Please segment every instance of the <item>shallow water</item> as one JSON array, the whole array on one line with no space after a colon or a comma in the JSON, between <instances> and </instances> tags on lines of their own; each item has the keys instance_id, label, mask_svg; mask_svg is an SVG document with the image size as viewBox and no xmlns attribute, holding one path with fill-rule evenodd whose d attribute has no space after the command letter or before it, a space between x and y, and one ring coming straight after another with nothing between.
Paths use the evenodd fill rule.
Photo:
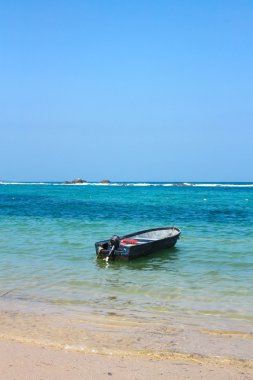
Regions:
<instances>
[{"instance_id":1,"label":"shallow water","mask_svg":"<svg viewBox=\"0 0 253 380\"><path fill-rule=\"evenodd\" d=\"M35 311L40 304L46 314L53 310L60 315L71 313L74 317L85 313L100 316L162 322L176 318L204 318L207 327L214 318L224 321L223 326L239 321L241 330L250 332L253 320L253 236L252 232L253 210L253 184L240 184L217 186L114 186L64 186L57 184L8 184L0 186L0 297L2 311L8 309L7 304L24 305ZM175 248L129 262L115 262L96 261L94 243L115 234L121 235L142 229L174 225L182 229L182 236Z\"/></svg>"}]
</instances>

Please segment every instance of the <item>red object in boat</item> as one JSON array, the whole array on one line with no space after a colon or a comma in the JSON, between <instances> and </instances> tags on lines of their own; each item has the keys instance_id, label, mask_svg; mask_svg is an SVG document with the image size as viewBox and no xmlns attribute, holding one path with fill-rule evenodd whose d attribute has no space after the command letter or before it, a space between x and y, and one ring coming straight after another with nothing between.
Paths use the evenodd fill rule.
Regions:
<instances>
[{"instance_id":1,"label":"red object in boat","mask_svg":"<svg viewBox=\"0 0 253 380\"><path fill-rule=\"evenodd\" d=\"M121 244L136 244L138 241L134 239L123 239L122 241L121 239Z\"/></svg>"}]
</instances>

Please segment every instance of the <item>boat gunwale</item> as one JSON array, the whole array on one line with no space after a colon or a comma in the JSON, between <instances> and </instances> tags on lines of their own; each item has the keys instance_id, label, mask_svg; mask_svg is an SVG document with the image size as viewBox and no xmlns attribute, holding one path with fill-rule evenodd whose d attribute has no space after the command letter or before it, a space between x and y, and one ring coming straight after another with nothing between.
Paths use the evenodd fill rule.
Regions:
<instances>
[{"instance_id":1,"label":"boat gunwale","mask_svg":"<svg viewBox=\"0 0 253 380\"><path fill-rule=\"evenodd\" d=\"M178 227L173 226L169 226L167 227L162 227L147 229L139 231L129 234L121 236L119 236L121 240L125 238L126 238L140 234L142 234L153 231L157 231L173 229L177 231L176 235L164 237L163 238L154 240L147 243L146 244L154 243L155 242L170 238L174 238L175 237L179 238L181 231ZM104 239L106 240L102 240L95 243L95 246L108 242L111 239Z\"/></svg>"},{"instance_id":2,"label":"boat gunwale","mask_svg":"<svg viewBox=\"0 0 253 380\"><path fill-rule=\"evenodd\" d=\"M177 231L178 232L174 235L160 238L153 240L155 241L162 240L178 236L181 234L181 230L177 227L173 226L170 226L166 227L161 227L149 229L138 231L137 232L126 235L125 235L119 238L121 239L137 235L140 235L148 232L166 230L173 229Z\"/></svg>"}]
</instances>

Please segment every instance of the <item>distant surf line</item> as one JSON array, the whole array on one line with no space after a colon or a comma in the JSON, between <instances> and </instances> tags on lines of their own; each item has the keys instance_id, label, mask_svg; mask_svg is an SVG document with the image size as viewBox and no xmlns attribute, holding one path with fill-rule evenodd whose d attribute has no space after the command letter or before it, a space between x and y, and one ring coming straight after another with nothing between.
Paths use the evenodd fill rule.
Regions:
<instances>
[{"instance_id":1,"label":"distant surf line","mask_svg":"<svg viewBox=\"0 0 253 380\"><path fill-rule=\"evenodd\" d=\"M115 182L107 183L93 182L89 182L77 184L67 184L63 182L16 182L0 181L0 185L20 185L33 186L31 185L40 186L42 185L47 186L105 186L109 187L114 186L139 187L218 187L249 188L253 187L253 183L241 183L243 182L237 183L212 183L200 182L196 183L194 182Z\"/></svg>"}]
</instances>

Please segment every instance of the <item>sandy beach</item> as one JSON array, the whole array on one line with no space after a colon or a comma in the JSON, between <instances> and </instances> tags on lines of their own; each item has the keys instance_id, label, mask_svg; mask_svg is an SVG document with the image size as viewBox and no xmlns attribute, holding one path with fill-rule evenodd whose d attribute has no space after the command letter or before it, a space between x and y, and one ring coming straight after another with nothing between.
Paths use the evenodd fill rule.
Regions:
<instances>
[{"instance_id":1,"label":"sandy beach","mask_svg":"<svg viewBox=\"0 0 253 380\"><path fill-rule=\"evenodd\" d=\"M199 325L194 327L192 323L188 326L180 320L180 324L171 321L169 326L157 324L111 318L99 317L87 314L80 318L69 314L61 315L6 310L0 312L0 342L1 374L0 379L7 380L34 380L77 379L102 380L112 378L126 380L171 379L175 380L194 379L230 380L253 379L252 337L250 333L240 333L235 331L205 330ZM2 307L7 305L2 301Z\"/></svg>"},{"instance_id":2,"label":"sandy beach","mask_svg":"<svg viewBox=\"0 0 253 380\"><path fill-rule=\"evenodd\" d=\"M161 360L153 357L129 356L116 356L93 354L86 354L61 350L50 349L44 347L10 341L0 341L1 368L1 379L10 380L38 379L42 380L71 379L77 379L102 380L111 378L125 380L136 380L143 379L147 380L160 379L182 380L187 379L226 380L249 379L253 379L253 368L251 363L237 361L233 362L212 359L182 358L176 356L173 358Z\"/></svg>"}]
</instances>

